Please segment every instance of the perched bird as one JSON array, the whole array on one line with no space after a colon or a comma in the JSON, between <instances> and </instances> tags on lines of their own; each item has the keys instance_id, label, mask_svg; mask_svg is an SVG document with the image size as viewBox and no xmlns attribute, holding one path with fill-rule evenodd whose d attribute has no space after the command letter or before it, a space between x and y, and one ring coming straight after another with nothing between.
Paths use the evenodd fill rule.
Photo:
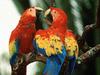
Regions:
<instances>
[{"instance_id":1,"label":"perched bird","mask_svg":"<svg viewBox=\"0 0 100 75\"><path fill-rule=\"evenodd\" d=\"M47 57L46 62L45 69L44 67L43 75L59 75L59 71L61 70L61 67L65 60L66 61L68 62L68 66L66 68L69 73L70 74L71 74L74 68L76 59L77 59L78 55L78 45L73 33L74 32L69 31L68 27L66 26L67 22L67 16L65 12L59 8L50 7L45 13L45 17L46 16L49 14L51 14L52 18L52 20L51 24L49 28L45 30L39 30L37 31L34 39L33 42L34 47L38 50L37 51L39 54ZM67 58L67 60L64 59Z\"/></svg>"},{"instance_id":2,"label":"perched bird","mask_svg":"<svg viewBox=\"0 0 100 75\"><path fill-rule=\"evenodd\" d=\"M68 65L66 68L66 70L65 75L69 75L67 74L71 75L75 67L76 60L78 57L78 53L79 49L76 37L72 30L70 30L67 26L67 22L66 22L67 18L66 20L67 14L65 16L64 12L59 14L62 15L58 17L57 18L58 14L59 13L55 12L53 14L54 15L53 20L56 16L56 19L59 20L55 22L56 26L55 28L58 27L62 26L62 28L62 30L60 29L61 30L59 31L65 30L65 34L64 32L63 35L61 35L62 40L65 48L66 50L67 55L66 58L68 60L64 60L67 61ZM49 9L48 9L45 14L48 15L49 12L51 11L51 15L52 13L52 11ZM61 25L59 26L60 22L61 24ZM66 27L64 26L63 25L65 25L66 24ZM60 11L62 11L61 8ZM56 11L58 11L57 9ZM62 18L63 16L63 20ZM52 27L52 24L51 25Z\"/></svg>"},{"instance_id":3,"label":"perched bird","mask_svg":"<svg viewBox=\"0 0 100 75\"><path fill-rule=\"evenodd\" d=\"M14 64L22 63L23 61L23 59L21 59L24 55L29 53L35 50L34 49L34 48L32 44L33 39L36 32L35 25L36 18L37 16L36 17L37 10L43 10L37 7L32 7L26 10L25 11L22 15L17 26L16 27L11 33L11 35L9 41L9 47L10 59L10 63L12 67Z\"/></svg>"},{"instance_id":4,"label":"perched bird","mask_svg":"<svg viewBox=\"0 0 100 75\"><path fill-rule=\"evenodd\" d=\"M52 22L49 28L44 30L41 30L41 29L37 31L34 39L33 42L34 47L37 49L38 54L42 55L47 57L46 62L46 64L44 68L43 73L42 75L58 75L62 65L64 61L67 54L66 51L66 47L65 49L64 43L65 33L67 28L66 25L67 21L67 17L64 11L58 8L50 7L51 8L47 10L45 14L46 16L49 11L52 16L53 21Z\"/></svg>"}]
</instances>

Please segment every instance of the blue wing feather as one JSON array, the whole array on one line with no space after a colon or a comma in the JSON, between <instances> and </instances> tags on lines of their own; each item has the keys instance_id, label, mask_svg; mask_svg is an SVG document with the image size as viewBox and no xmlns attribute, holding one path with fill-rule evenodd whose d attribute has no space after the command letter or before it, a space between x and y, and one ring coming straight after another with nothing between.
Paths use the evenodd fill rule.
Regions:
<instances>
[{"instance_id":1,"label":"blue wing feather","mask_svg":"<svg viewBox=\"0 0 100 75\"><path fill-rule=\"evenodd\" d=\"M64 61L66 56L66 51L63 47L62 54L54 55L51 56L47 58L46 63L44 70L43 75L59 75L59 72Z\"/></svg>"},{"instance_id":2,"label":"blue wing feather","mask_svg":"<svg viewBox=\"0 0 100 75\"><path fill-rule=\"evenodd\" d=\"M38 51L36 52L41 54L46 55L45 50L44 48L39 48L38 45L35 40L33 40L33 44L34 48Z\"/></svg>"}]
</instances>

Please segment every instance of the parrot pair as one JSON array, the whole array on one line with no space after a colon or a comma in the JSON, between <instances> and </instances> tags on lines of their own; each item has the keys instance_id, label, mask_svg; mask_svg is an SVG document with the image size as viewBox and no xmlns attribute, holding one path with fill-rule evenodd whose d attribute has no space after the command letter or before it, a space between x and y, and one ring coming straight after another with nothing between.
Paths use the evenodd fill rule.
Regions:
<instances>
[{"instance_id":1,"label":"parrot pair","mask_svg":"<svg viewBox=\"0 0 100 75\"><path fill-rule=\"evenodd\" d=\"M37 12L37 10L41 10L40 8L38 9L35 7L27 9L24 13L23 13L17 26L12 32L10 37L9 44L9 50L11 58L10 59L10 64L12 65L16 63L18 57L22 58L24 54L28 54L28 53L36 51L37 53L46 57L47 57L46 62L46 64L44 68L43 73L42 75L59 75L60 69L61 71L61 66L63 65L64 61L68 61L68 72L72 73L73 70L75 65L75 62L78 56L78 47L77 42L74 35L71 31L69 31L66 25L67 23L67 16L64 11L59 8L50 7L45 13L45 17L47 17L49 13L50 14L51 14L53 20L49 28L42 30L43 29L36 30L35 22L37 18L36 14ZM68 58L68 60L65 60L65 58Z\"/></svg>"},{"instance_id":2,"label":"parrot pair","mask_svg":"<svg viewBox=\"0 0 100 75\"><path fill-rule=\"evenodd\" d=\"M72 31L69 30L66 25L67 23L67 16L64 11L59 8L50 7L45 13L46 18L49 15L47 14L51 14L53 20L49 28L45 29L46 30L41 30L41 29L36 32L33 42L33 45L39 54L47 57L46 62L46 66L45 64L44 70L42 75L59 75L59 71L61 70L61 67L64 62L65 61L69 62L68 63L68 67L67 65L68 68L66 68L66 71L70 72L68 73L71 74L74 69L76 60L78 56L78 46L77 42L75 38L75 36ZM68 60L64 60L66 59L64 58L68 58Z\"/></svg>"}]
</instances>

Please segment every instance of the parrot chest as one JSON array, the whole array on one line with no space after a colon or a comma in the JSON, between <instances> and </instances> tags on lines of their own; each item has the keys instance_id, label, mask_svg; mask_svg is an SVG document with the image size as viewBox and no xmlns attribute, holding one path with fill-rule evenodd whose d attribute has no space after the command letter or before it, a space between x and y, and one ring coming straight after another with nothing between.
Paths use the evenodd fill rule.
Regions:
<instances>
[{"instance_id":1,"label":"parrot chest","mask_svg":"<svg viewBox=\"0 0 100 75\"><path fill-rule=\"evenodd\" d=\"M28 28L26 29L28 30L23 30L23 31L19 37L20 39L20 53L28 53L32 51L33 49L32 43L33 39L32 41L34 34L33 36L34 32L34 29L30 28L32 29Z\"/></svg>"},{"instance_id":2,"label":"parrot chest","mask_svg":"<svg viewBox=\"0 0 100 75\"><path fill-rule=\"evenodd\" d=\"M55 32L44 32L44 33L39 35L38 33L35 37L35 39L37 44L39 48L44 49L45 49L45 52L47 56L56 55L57 54L61 54L62 52L63 42L62 42L60 37L55 34L53 33Z\"/></svg>"},{"instance_id":3,"label":"parrot chest","mask_svg":"<svg viewBox=\"0 0 100 75\"><path fill-rule=\"evenodd\" d=\"M66 30L64 28L60 27L61 28L57 27L59 28L55 27L51 27L53 28L51 29L50 30L48 33L50 36L52 34L58 36L63 43L64 43L65 33ZM52 31L51 32L51 30L52 30Z\"/></svg>"}]
</instances>

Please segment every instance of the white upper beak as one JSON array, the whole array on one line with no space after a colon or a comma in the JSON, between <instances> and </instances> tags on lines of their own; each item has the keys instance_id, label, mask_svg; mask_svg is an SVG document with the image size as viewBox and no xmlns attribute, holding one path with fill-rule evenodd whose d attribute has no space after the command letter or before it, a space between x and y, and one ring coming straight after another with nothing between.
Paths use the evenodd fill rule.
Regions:
<instances>
[{"instance_id":1,"label":"white upper beak","mask_svg":"<svg viewBox=\"0 0 100 75\"><path fill-rule=\"evenodd\" d=\"M38 10L43 11L43 8L37 7L33 7Z\"/></svg>"},{"instance_id":2,"label":"white upper beak","mask_svg":"<svg viewBox=\"0 0 100 75\"><path fill-rule=\"evenodd\" d=\"M45 11L44 16L46 17L51 11L51 9L49 9Z\"/></svg>"}]
</instances>

